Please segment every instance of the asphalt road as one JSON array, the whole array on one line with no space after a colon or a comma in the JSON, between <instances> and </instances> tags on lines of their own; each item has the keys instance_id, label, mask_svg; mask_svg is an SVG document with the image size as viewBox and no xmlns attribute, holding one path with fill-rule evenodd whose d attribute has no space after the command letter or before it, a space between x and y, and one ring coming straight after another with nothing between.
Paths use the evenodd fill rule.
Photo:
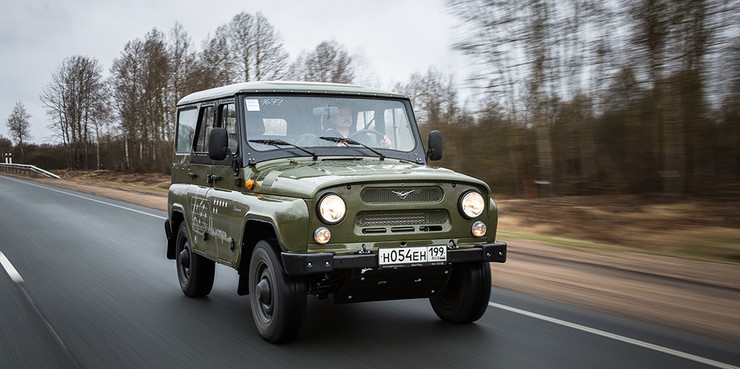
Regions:
<instances>
[{"instance_id":1,"label":"asphalt road","mask_svg":"<svg viewBox=\"0 0 740 369\"><path fill-rule=\"evenodd\" d=\"M237 273L225 267L217 267L214 289L207 299L189 299L179 291L174 262L165 258L163 224L166 213L0 175L0 278L0 368L201 368L282 367L501 368L683 368L740 367L740 346L724 342L494 288L489 309L478 323L458 326L440 322L425 299L340 305L309 298L307 323L298 342L284 345L271 345L262 340L255 330L247 298L236 295Z\"/></svg>"}]
</instances>

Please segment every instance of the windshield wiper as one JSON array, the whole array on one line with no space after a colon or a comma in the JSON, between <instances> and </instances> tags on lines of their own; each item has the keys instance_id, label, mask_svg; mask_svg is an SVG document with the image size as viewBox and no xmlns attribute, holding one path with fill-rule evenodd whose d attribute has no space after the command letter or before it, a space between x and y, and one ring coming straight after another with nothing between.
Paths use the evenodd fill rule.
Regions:
<instances>
[{"instance_id":1,"label":"windshield wiper","mask_svg":"<svg viewBox=\"0 0 740 369\"><path fill-rule=\"evenodd\" d=\"M316 154L304 148L288 142L282 140L276 139L256 139L247 141L251 142L261 144L274 146L279 148L282 146L291 146L304 152L312 156L314 161L316 161L318 157Z\"/></svg>"},{"instance_id":2,"label":"windshield wiper","mask_svg":"<svg viewBox=\"0 0 740 369\"><path fill-rule=\"evenodd\" d=\"M376 154L380 157L380 161L383 161L385 157L382 153L364 144L354 140L347 138L326 136L322 136L318 138L325 140L338 143L344 143L348 144L361 146L367 149Z\"/></svg>"}]
</instances>

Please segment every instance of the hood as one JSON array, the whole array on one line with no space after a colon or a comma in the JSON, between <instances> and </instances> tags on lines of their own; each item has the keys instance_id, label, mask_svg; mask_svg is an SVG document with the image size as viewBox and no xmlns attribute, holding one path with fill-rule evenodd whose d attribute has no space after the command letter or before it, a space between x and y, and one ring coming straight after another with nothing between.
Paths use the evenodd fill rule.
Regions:
<instances>
[{"instance_id":1,"label":"hood","mask_svg":"<svg viewBox=\"0 0 740 369\"><path fill-rule=\"evenodd\" d=\"M308 198L314 198L318 192L325 188L350 184L364 184L384 182L406 183L411 182L423 182L440 183L444 182L467 183L479 186L490 192L489 188L484 182L469 176L458 173L448 169L423 165L391 159L380 161L376 159L365 159L361 160L353 160L287 161L283 160L261 163L252 169L252 175L247 179L255 179L259 185L259 193Z\"/></svg>"}]
</instances>

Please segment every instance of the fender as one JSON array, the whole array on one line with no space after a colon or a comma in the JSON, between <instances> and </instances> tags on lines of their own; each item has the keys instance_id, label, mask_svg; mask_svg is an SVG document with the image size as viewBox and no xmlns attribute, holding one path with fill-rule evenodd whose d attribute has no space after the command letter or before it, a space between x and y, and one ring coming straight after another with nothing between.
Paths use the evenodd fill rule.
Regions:
<instances>
[{"instance_id":1,"label":"fender","mask_svg":"<svg viewBox=\"0 0 740 369\"><path fill-rule=\"evenodd\" d=\"M233 267L238 269L244 260L248 263L252 248L260 239L276 238L279 249L277 253L283 251L306 252L306 242L305 235L308 229L310 216L308 206L305 199L266 195L261 196L245 195L238 200L249 209L243 219L240 244L243 248L234 256L238 259L233 261Z\"/></svg>"}]
</instances>

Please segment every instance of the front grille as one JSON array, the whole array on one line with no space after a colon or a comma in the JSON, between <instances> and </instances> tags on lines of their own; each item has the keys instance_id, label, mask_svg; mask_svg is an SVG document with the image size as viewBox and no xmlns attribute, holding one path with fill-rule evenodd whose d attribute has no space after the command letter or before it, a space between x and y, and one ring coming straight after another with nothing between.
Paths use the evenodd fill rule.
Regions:
<instances>
[{"instance_id":1,"label":"front grille","mask_svg":"<svg viewBox=\"0 0 740 369\"><path fill-rule=\"evenodd\" d=\"M361 212L357 214L356 219L357 225L362 227L379 226L412 225L419 225L442 224L446 222L447 218L447 213L443 210L417 210L415 211L387 211L379 212L373 211Z\"/></svg>"},{"instance_id":2,"label":"front grille","mask_svg":"<svg viewBox=\"0 0 740 369\"><path fill-rule=\"evenodd\" d=\"M435 202L441 201L443 197L443 190L439 187L426 186L428 187L402 187L382 188L372 187L363 189L361 193L361 200L365 203L382 203Z\"/></svg>"}]
</instances>

